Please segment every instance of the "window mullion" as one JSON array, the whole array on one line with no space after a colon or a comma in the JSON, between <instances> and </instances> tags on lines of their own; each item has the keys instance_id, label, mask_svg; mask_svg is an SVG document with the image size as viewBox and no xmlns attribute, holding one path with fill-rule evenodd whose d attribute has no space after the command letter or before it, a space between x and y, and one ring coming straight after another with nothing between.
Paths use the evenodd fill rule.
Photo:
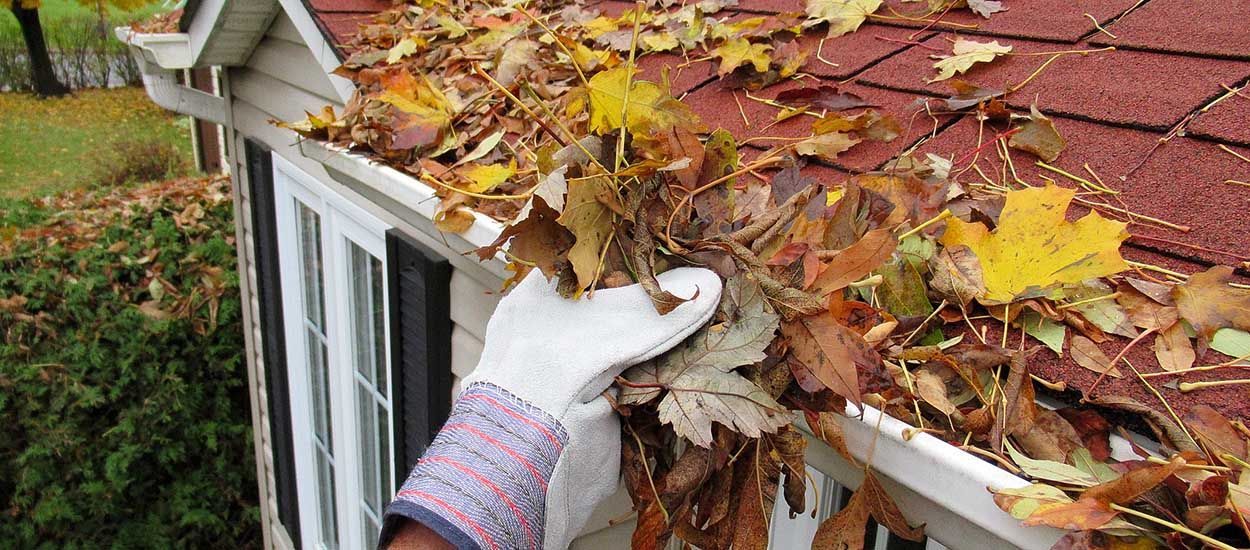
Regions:
<instances>
[{"instance_id":1,"label":"window mullion","mask_svg":"<svg viewBox=\"0 0 1250 550\"><path fill-rule=\"evenodd\" d=\"M357 502L359 498L359 466L354 446L358 438L354 399L355 382L351 356L352 350L350 334L350 310L347 303L349 293L347 271L349 264L345 259L346 247L340 226L340 215L328 201L323 201L324 220L322 246L327 251L325 263L326 295L326 332L331 363L331 378L336 381L331 388L332 411L331 418L335 433L334 452L336 465L335 478L338 487L336 512L338 519L340 548L352 548L361 537Z\"/></svg>"}]
</instances>

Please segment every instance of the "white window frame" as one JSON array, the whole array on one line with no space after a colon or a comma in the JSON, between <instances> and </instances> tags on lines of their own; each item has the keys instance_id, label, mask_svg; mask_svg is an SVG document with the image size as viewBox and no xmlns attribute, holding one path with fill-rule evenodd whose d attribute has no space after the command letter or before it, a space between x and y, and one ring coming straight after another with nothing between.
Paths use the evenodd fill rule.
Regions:
<instances>
[{"instance_id":1,"label":"white window frame","mask_svg":"<svg viewBox=\"0 0 1250 550\"><path fill-rule=\"evenodd\" d=\"M382 262L382 273L386 273L385 233L391 227L318 181L292 163L273 154L275 209L285 325L292 431L302 547L311 550L321 549L320 501L314 455L311 385L309 379L308 345L304 323L304 300L296 200L320 214L324 307L332 445L335 466L334 471L336 521L339 548L355 548L363 538L364 526L359 512L363 496L361 489L361 467L358 446L360 423L357 413L353 328L349 307L351 295L349 240ZM394 479L396 450L394 409L395 381L388 376L386 394L390 401L388 432L390 455L382 466L390 474L392 487L382 492L391 493L401 480ZM383 368L390 374L390 323L384 321L382 340L388 348ZM383 283L383 311L389 322L389 287Z\"/></svg>"}]
</instances>

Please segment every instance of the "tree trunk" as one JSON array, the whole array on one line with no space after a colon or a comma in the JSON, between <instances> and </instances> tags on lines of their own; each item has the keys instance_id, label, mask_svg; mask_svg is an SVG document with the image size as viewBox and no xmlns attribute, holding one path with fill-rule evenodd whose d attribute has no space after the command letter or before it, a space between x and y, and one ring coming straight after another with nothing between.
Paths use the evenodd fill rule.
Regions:
<instances>
[{"instance_id":1,"label":"tree trunk","mask_svg":"<svg viewBox=\"0 0 1250 550\"><path fill-rule=\"evenodd\" d=\"M60 96L69 93L70 89L57 79L49 54L39 18L37 9L20 8L20 2L14 1L12 10L18 21L27 47L29 63L31 67L32 81L35 93L42 97Z\"/></svg>"}]
</instances>

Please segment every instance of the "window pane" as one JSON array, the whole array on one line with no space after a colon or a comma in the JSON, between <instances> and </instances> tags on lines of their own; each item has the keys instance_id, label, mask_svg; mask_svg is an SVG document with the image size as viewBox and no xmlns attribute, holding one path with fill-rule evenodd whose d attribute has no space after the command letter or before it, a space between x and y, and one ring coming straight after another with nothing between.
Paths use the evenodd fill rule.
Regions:
<instances>
[{"instance_id":1,"label":"window pane","mask_svg":"<svg viewBox=\"0 0 1250 550\"><path fill-rule=\"evenodd\" d=\"M360 427L358 431L360 438L359 445L361 456L361 498L371 511L380 516L380 483L378 461L375 451L377 445L376 426L377 421L374 416L373 397L368 388L358 381L358 386L359 419Z\"/></svg>"},{"instance_id":2,"label":"window pane","mask_svg":"<svg viewBox=\"0 0 1250 550\"><path fill-rule=\"evenodd\" d=\"M384 278L382 262L370 255L369 259L370 269L370 292L372 305L371 310L374 340L373 353L373 361L376 374L374 378L378 392L383 398L387 397L389 374L386 369L385 322L385 316L383 286Z\"/></svg>"},{"instance_id":3,"label":"window pane","mask_svg":"<svg viewBox=\"0 0 1250 550\"><path fill-rule=\"evenodd\" d=\"M336 516L335 491L333 473L333 465L324 453L318 453L317 459L318 467L318 485L320 493L319 519L321 530L321 541L327 548L334 549L338 547Z\"/></svg>"},{"instance_id":4,"label":"window pane","mask_svg":"<svg viewBox=\"0 0 1250 550\"><path fill-rule=\"evenodd\" d=\"M296 199L296 204L299 215L299 233L304 285L304 306L306 317L319 329L323 329L325 324L324 311L324 289L320 215Z\"/></svg>"},{"instance_id":5,"label":"window pane","mask_svg":"<svg viewBox=\"0 0 1250 550\"><path fill-rule=\"evenodd\" d=\"M329 389L330 371L326 344L324 294L324 267L321 243L321 215L296 199L299 255L301 264L305 341L307 353L307 373L311 405L314 460L318 502L314 503L318 511L319 535L321 546L331 549L338 548L337 504L334 477L335 472Z\"/></svg>"},{"instance_id":6,"label":"window pane","mask_svg":"<svg viewBox=\"0 0 1250 550\"><path fill-rule=\"evenodd\" d=\"M379 426L378 433L381 449L380 455L381 479L381 509L390 503L390 497L396 490L392 485L393 468L388 460L391 456L390 443L392 431L388 412L380 403L377 407Z\"/></svg>"},{"instance_id":7,"label":"window pane","mask_svg":"<svg viewBox=\"0 0 1250 550\"><path fill-rule=\"evenodd\" d=\"M329 448L333 442L331 432L328 375L328 366L326 362L326 349L313 331L309 328L306 332L308 350L310 387L312 400L313 434L321 444Z\"/></svg>"},{"instance_id":8,"label":"window pane","mask_svg":"<svg viewBox=\"0 0 1250 550\"><path fill-rule=\"evenodd\" d=\"M356 385L355 392L359 440L357 444L360 461L361 498L359 503L361 516L366 519L363 532L366 538L376 538L376 524L372 522L380 517L393 489L390 401L388 397L389 375L386 368L384 277L383 263L352 241L346 240L350 263L348 274L350 278L350 316L352 327L352 354Z\"/></svg>"},{"instance_id":9,"label":"window pane","mask_svg":"<svg viewBox=\"0 0 1250 550\"><path fill-rule=\"evenodd\" d=\"M379 534L379 527L368 514L362 513L363 537L363 543L361 548L374 548L378 544Z\"/></svg>"},{"instance_id":10,"label":"window pane","mask_svg":"<svg viewBox=\"0 0 1250 550\"><path fill-rule=\"evenodd\" d=\"M374 345L372 314L372 298L370 281L372 274L369 268L370 255L354 243L349 240L351 266L350 271L352 290L352 319L355 339L354 360L356 369L370 384L374 383L373 349Z\"/></svg>"}]
</instances>

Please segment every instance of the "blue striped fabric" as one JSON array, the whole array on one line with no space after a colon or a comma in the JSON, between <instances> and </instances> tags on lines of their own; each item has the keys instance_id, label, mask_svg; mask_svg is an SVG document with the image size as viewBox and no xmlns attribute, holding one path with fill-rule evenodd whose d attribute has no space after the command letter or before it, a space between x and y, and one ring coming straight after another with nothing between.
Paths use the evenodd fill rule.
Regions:
<instances>
[{"instance_id":1,"label":"blue striped fabric","mask_svg":"<svg viewBox=\"0 0 1250 550\"><path fill-rule=\"evenodd\" d=\"M536 549L542 547L547 485L556 462L568 438L567 433L555 418L497 386L487 383L476 383L465 390L453 406L448 420L388 508L381 542L389 541L403 518L419 521L461 549L487 550Z\"/></svg>"}]
</instances>

